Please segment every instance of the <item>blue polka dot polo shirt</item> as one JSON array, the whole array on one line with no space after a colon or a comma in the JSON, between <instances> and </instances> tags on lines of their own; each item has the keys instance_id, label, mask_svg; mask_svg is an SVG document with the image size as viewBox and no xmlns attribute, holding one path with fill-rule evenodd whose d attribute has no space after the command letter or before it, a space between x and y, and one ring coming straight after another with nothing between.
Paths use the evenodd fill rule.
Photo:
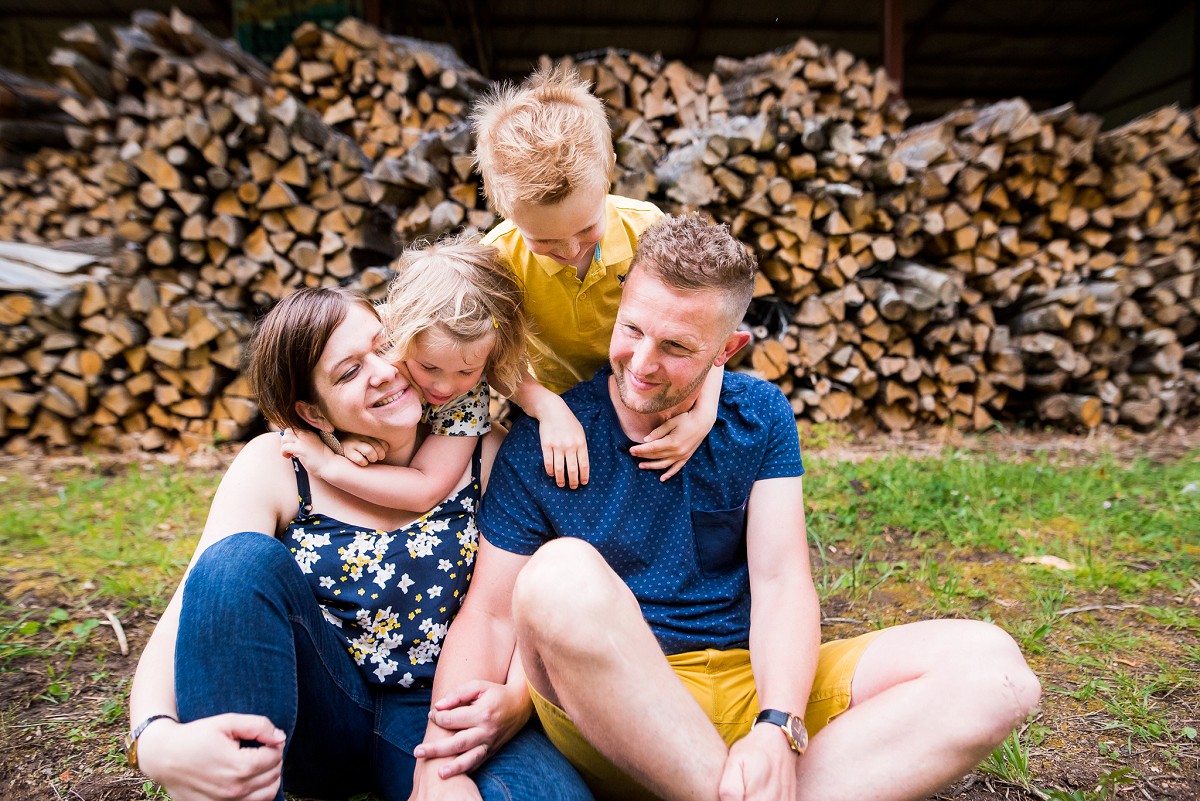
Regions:
<instances>
[{"instance_id":1,"label":"blue polka dot polo shirt","mask_svg":"<svg viewBox=\"0 0 1200 801\"><path fill-rule=\"evenodd\" d=\"M590 467L590 483L575 490L559 488L543 469L537 420L523 417L514 427L499 452L481 508L478 526L486 540L506 551L529 556L552 537L571 536L590 542L631 589L665 654L713 648L723 650L748 647L750 620L749 580L746 559L745 512L751 488L757 480L804 474L795 422L790 405L775 385L743 374L726 372L714 428L680 473L666 482L659 482L660 471L642 470L628 449L635 444L622 431L608 392L609 367L562 396L587 433Z\"/></svg>"}]
</instances>

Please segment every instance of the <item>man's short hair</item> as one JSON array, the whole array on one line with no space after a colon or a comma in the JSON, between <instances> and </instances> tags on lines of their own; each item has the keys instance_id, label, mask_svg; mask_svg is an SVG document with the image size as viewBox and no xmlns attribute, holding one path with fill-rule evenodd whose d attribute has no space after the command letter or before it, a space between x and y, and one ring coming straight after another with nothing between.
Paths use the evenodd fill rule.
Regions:
<instances>
[{"instance_id":1,"label":"man's short hair","mask_svg":"<svg viewBox=\"0 0 1200 801\"><path fill-rule=\"evenodd\" d=\"M477 142L475 160L483 178L485 195L498 212L509 219L515 202L541 205L558 203L579 189L608 191L615 159L611 132L602 101L589 92L589 84L569 67L557 66L536 71L522 86L500 85L477 103L471 115Z\"/></svg>"},{"instance_id":2,"label":"man's short hair","mask_svg":"<svg viewBox=\"0 0 1200 801\"><path fill-rule=\"evenodd\" d=\"M694 213L680 216L668 215L640 235L630 270L646 271L673 289L689 291L712 290L722 293L731 321L731 329L736 327L744 316L754 292L757 263L755 256L731 234L727 225L711 223Z\"/></svg>"}]
</instances>

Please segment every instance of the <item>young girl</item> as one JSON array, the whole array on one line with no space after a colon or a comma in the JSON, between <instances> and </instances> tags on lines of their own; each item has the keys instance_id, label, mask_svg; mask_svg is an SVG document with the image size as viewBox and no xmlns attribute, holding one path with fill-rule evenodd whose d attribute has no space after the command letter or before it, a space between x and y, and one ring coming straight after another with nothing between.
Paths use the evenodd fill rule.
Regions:
<instances>
[{"instance_id":1,"label":"young girl","mask_svg":"<svg viewBox=\"0 0 1200 801\"><path fill-rule=\"evenodd\" d=\"M393 508L415 511L429 510L449 493L470 460L477 438L490 431L488 377L503 390L516 385L525 370L526 323L522 310L522 293L511 273L498 263L496 249L464 239L452 239L401 255L385 302L379 309L387 342L384 354L408 375L424 397L422 421L430 425L430 433L407 467L372 465L380 457L381 443L356 436L340 443L336 431L321 431L321 438L305 430L289 429L283 435L282 455L299 459L306 469L326 482L366 500Z\"/></svg>"}]
</instances>

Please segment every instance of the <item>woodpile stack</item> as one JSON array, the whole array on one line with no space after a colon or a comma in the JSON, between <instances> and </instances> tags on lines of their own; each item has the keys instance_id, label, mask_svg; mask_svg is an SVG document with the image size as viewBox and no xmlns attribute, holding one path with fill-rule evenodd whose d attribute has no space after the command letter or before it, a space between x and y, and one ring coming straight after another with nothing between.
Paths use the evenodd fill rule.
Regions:
<instances>
[{"instance_id":1,"label":"woodpile stack","mask_svg":"<svg viewBox=\"0 0 1200 801\"><path fill-rule=\"evenodd\" d=\"M754 339L735 365L779 383L799 417L905 429L928 422L981 430L997 420L1036 419L1072 428L1106 422L1148 426L1200 412L1200 293L1195 255L1200 242L1200 116L1170 107L1103 134L1098 119L1066 107L1035 113L1020 99L959 111L905 131L906 110L882 69L803 39L789 47L744 60L718 59L708 76L657 56L612 50L567 59L609 104L618 159L613 191L653 201L668 211L700 210L729 228L760 257L761 278L745 324ZM59 87L0 73L0 242L72 241L98 258L19 250L0 257L0 438L10 452L91 443L113 448L182 449L251 433L260 420L239 373L241 348L253 318L297 286L342 283L379 296L392 274L386 265L401 245L451 232L488 229L496 219L482 200L467 115L484 82L447 47L388 36L351 18L330 31L304 24L270 70L177 12L144 11L106 42L87 24L63 32L64 45L52 55Z\"/></svg>"},{"instance_id":2,"label":"woodpile stack","mask_svg":"<svg viewBox=\"0 0 1200 801\"><path fill-rule=\"evenodd\" d=\"M80 347L100 358L98 380L74 384L73 404L48 405L54 376L14 339L2 343L6 352L32 367L21 373L9 362L21 398L33 398L43 413L8 442L10 450L27 448L26 439L55 446L89 441L107 445L138 444L142 448L178 447L243 435L257 418L238 377L241 342L249 331L248 318L298 286L341 283L360 275L367 266L386 264L395 253L391 216L372 199L384 190L370 176L373 165L353 140L334 131L287 91L270 86L268 70L231 44L218 41L184 14L134 13L132 26L115 29L112 47L84 47L71 40L55 63L66 65L78 97L62 101L62 107L93 141L94 167L75 177L88 196L98 195L94 218L108 222L120 243L106 272L80 282L85 302L57 309L28 291L5 296L22 312L9 315L18 329L44 316L78 339Z\"/></svg>"},{"instance_id":3,"label":"woodpile stack","mask_svg":"<svg viewBox=\"0 0 1200 801\"><path fill-rule=\"evenodd\" d=\"M81 106L81 96L73 90L36 81L0 69L0 241L51 242L112 234L97 164L98 159L115 158L115 150L97 149L89 131L62 109ZM64 36L78 38L85 25L64 32Z\"/></svg>"},{"instance_id":4,"label":"woodpile stack","mask_svg":"<svg viewBox=\"0 0 1200 801\"><path fill-rule=\"evenodd\" d=\"M257 417L257 408L239 377L242 345L251 325L244 315L189 298L185 288L150 278L112 275L93 256L24 245L4 245L0 247L0 323L0 432L10 453L27 453L36 446L69 447L84 443L110 448L154 450L171 446L186 448L245 435Z\"/></svg>"},{"instance_id":5,"label":"woodpile stack","mask_svg":"<svg viewBox=\"0 0 1200 801\"><path fill-rule=\"evenodd\" d=\"M958 390L972 392L987 414L1033 414L1047 422L1091 427L1104 420L1145 425L1195 411L1195 376L1183 367L1184 348L1196 340L1195 250L1200 241L1191 189L1197 181L1198 158L1194 116L1170 108L1102 135L1098 119L1067 106L1036 114L1019 98L980 109L962 109L901 136L897 153L917 176L913 207L919 209L927 244L918 258L950 268L968 293L954 318L976 318L990 328L984 350L976 345L986 337L947 337L934 349L967 379Z\"/></svg>"},{"instance_id":6,"label":"woodpile stack","mask_svg":"<svg viewBox=\"0 0 1200 801\"><path fill-rule=\"evenodd\" d=\"M617 158L613 193L640 199L649 199L658 189L653 167L673 146L684 143L694 131L726 117L729 105L716 74L705 77L678 60L667 61L660 56L610 48L600 52L559 59L556 63L576 71L592 85L594 93L605 102L613 128ZM543 69L555 63L543 56L541 63Z\"/></svg>"},{"instance_id":7,"label":"woodpile stack","mask_svg":"<svg viewBox=\"0 0 1200 801\"><path fill-rule=\"evenodd\" d=\"M359 143L367 157L375 162L370 198L372 205L395 211L394 237L400 246L459 230L487 231L497 219L487 210L473 166L473 139L467 119L472 103L488 84L448 46L385 34L354 18L347 18L330 32L311 24L301 25L274 64L272 78L275 85L288 90L331 127Z\"/></svg>"}]
</instances>

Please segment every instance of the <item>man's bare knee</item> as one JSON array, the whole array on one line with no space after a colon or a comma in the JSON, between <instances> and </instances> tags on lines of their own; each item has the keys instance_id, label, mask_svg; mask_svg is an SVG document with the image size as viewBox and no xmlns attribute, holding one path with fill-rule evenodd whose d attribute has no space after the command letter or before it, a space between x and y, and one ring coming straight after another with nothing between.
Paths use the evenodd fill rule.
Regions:
<instances>
[{"instance_id":1,"label":"man's bare knee","mask_svg":"<svg viewBox=\"0 0 1200 801\"><path fill-rule=\"evenodd\" d=\"M957 678L963 703L975 707L975 730L984 743L996 744L1022 724L1036 707L1041 695L1040 681L1028 666L1015 641L999 627L980 622L972 629L961 653L960 662L947 666ZM943 678L949 671L940 671Z\"/></svg>"},{"instance_id":2,"label":"man's bare knee","mask_svg":"<svg viewBox=\"0 0 1200 801\"><path fill-rule=\"evenodd\" d=\"M607 615L628 591L595 548L578 538L561 537L543 545L530 559L518 575L513 594L513 614L521 637L527 640L550 640L561 647L573 641L595 640L590 629L603 623Z\"/></svg>"}]
</instances>

